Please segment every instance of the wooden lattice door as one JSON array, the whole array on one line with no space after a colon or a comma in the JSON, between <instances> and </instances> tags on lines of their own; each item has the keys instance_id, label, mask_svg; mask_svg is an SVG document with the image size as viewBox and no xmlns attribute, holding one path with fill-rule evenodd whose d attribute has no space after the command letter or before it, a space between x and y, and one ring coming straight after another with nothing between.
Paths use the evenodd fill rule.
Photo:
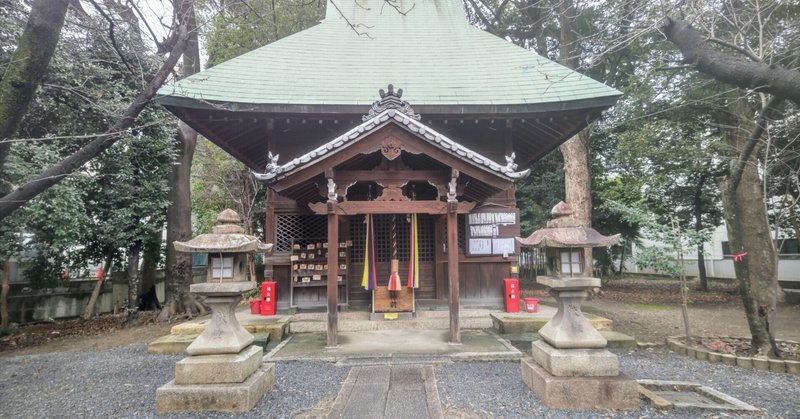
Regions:
<instances>
[{"instance_id":1,"label":"wooden lattice door","mask_svg":"<svg viewBox=\"0 0 800 419\"><path fill-rule=\"evenodd\" d=\"M418 217L419 274L420 280L420 286L416 291L416 299L436 299L436 284L434 264L434 227L433 216L421 214ZM361 286L364 258L364 244L365 232L364 215L350 216L350 238L353 243L350 254L350 271L349 279L350 300L362 301L371 299L371 294ZM391 237L392 215L373 215L376 243L376 269L379 285L386 286L391 270L390 261L392 256ZM397 214L395 218L399 264L399 273L404 286L408 276L409 246L410 224L405 214Z\"/></svg>"}]
</instances>

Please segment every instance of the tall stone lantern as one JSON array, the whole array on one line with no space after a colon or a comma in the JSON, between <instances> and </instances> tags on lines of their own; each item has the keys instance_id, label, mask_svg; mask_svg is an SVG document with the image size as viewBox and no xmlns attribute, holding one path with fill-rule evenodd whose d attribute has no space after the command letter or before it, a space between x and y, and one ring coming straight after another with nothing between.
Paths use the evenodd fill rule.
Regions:
<instances>
[{"instance_id":1,"label":"tall stone lantern","mask_svg":"<svg viewBox=\"0 0 800 419\"><path fill-rule=\"evenodd\" d=\"M546 256L547 274L537 277L537 282L550 288L550 293L556 300L558 305L557 312L551 320L538 331L540 339L532 343L532 357L522 359L522 379L548 407L568 409L630 409L638 407L637 383L632 379L619 373L618 357L606 349L607 341L581 313L581 304L588 296L588 290L602 286L600 279L593 277L591 272L584 272L583 249L589 247L605 247L618 243L619 235L605 236L590 227L582 225L574 216L568 204L561 202L551 210L553 218L545 228L536 231L526 238L516 238L520 245L543 248Z\"/></svg>"},{"instance_id":2,"label":"tall stone lantern","mask_svg":"<svg viewBox=\"0 0 800 419\"><path fill-rule=\"evenodd\" d=\"M274 384L274 364L262 364L263 350L260 346L253 345L254 337L241 326L235 316L236 307L242 299L242 293L255 289L255 282L247 279L247 256L258 251L269 251L273 245L261 243L258 238L244 234L239 215L233 210L227 209L219 213L211 234L202 234L186 242L174 242L175 249L180 252L207 253L209 258L207 282L190 285L190 292L206 297L204 303L211 307L212 316L202 333L185 350L190 355L176 364L176 379L157 389L156 400L157 413L188 411L249 411Z\"/></svg>"}]
</instances>

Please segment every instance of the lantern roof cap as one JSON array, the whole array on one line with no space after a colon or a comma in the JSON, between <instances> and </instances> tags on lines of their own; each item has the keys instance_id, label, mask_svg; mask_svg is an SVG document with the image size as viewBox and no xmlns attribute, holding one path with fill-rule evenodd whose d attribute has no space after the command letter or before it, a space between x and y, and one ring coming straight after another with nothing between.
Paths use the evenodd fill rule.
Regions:
<instances>
[{"instance_id":1,"label":"lantern roof cap","mask_svg":"<svg viewBox=\"0 0 800 419\"><path fill-rule=\"evenodd\" d=\"M563 248L604 247L616 244L620 238L619 234L608 236L603 235L592 228L584 225L574 216L574 212L568 204L561 201L550 211L554 218L548 222L546 228L539 229L526 238L516 237L517 242L524 246L542 247Z\"/></svg>"},{"instance_id":2,"label":"lantern roof cap","mask_svg":"<svg viewBox=\"0 0 800 419\"><path fill-rule=\"evenodd\" d=\"M224 209L217 217L215 226L212 229L212 233L198 235L190 240L184 242L174 241L175 250L179 252L194 253L247 253L259 251L262 252L271 250L273 244L264 244L257 237L245 234L241 222L241 218L238 213L230 209Z\"/></svg>"}]
</instances>

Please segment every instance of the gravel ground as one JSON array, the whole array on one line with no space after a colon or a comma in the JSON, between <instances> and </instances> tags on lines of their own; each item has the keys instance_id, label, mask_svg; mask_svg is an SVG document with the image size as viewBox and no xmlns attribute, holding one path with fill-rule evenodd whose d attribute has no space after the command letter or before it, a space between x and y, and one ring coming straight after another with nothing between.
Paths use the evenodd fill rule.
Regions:
<instances>
[{"instance_id":1,"label":"gravel ground","mask_svg":"<svg viewBox=\"0 0 800 419\"><path fill-rule=\"evenodd\" d=\"M77 417L86 418L155 418L155 389L173 379L175 363L184 356L147 354L145 345L138 344L119 349L81 352L60 352L43 355L29 355L3 359L0 365L0 417L11 418ZM310 408L326 397L335 397L350 369L322 363L283 362L276 366L276 387L249 412L235 417L289 418L301 410ZM221 418L235 416L230 414L205 412L201 414L176 414L157 416L161 418L179 418L188 417Z\"/></svg>"},{"instance_id":2,"label":"gravel ground","mask_svg":"<svg viewBox=\"0 0 800 419\"><path fill-rule=\"evenodd\" d=\"M144 345L139 344L120 349L79 352L60 352L43 355L30 355L6 358L0 365L0 417L18 418L25 417L156 417L154 409L155 388L174 378L174 363L183 357L148 354ZM574 412L551 410L542 406L533 394L521 381L519 362L500 362L496 363L457 363L436 366L440 396L445 407L454 407L453 412L468 416L517 418L544 417L697 417L703 413L681 411L665 413L653 409L643 403L640 410L631 412ZM800 377L748 370L717 364L711 364L675 355L664 349L619 351L622 370L635 378L694 381L709 386L765 410L767 417L797 418L800 411ZM254 409L241 417L287 418L322 401L335 397L350 368L323 363L284 362L277 365L277 386ZM228 417L232 415L215 413L161 416L166 418L197 417L209 418ZM717 417L726 415L706 414Z\"/></svg>"},{"instance_id":3,"label":"gravel ground","mask_svg":"<svg viewBox=\"0 0 800 419\"><path fill-rule=\"evenodd\" d=\"M481 417L525 418L536 417L558 418L653 417L731 417L718 412L680 410L669 412L658 411L643 402L639 410L628 412L599 411L595 412L572 412L548 409L541 404L521 380L519 363L458 363L436 367L436 372L442 404L462 412L473 412ZM696 382L718 390L763 410L767 418L800 418L800 377L791 375L749 370L720 364L713 364L677 355L663 348L615 352L620 356L621 371L636 379L672 380Z\"/></svg>"}]
</instances>

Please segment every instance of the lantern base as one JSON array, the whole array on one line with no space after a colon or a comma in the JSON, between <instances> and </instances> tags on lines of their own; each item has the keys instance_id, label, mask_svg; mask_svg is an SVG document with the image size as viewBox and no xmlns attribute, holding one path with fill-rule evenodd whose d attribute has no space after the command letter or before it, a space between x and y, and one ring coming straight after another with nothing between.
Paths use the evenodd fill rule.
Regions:
<instances>
[{"instance_id":1,"label":"lantern base","mask_svg":"<svg viewBox=\"0 0 800 419\"><path fill-rule=\"evenodd\" d=\"M204 303L210 306L212 310L212 317L201 335L196 338L185 351L190 355L237 354L254 342L254 336L245 330L239 323L235 315L235 311L238 304L242 299L242 293L254 289L255 285L251 282L233 282L229 283L209 283L191 284L190 292L207 297Z\"/></svg>"}]
</instances>

